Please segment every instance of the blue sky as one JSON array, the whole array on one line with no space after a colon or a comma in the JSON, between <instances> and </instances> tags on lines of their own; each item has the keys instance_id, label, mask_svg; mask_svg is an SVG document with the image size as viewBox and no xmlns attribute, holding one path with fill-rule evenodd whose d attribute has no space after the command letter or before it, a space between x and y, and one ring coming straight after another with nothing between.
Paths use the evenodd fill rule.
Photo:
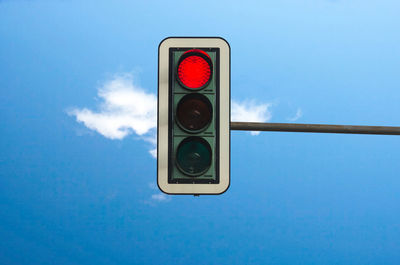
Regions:
<instances>
[{"instance_id":1,"label":"blue sky","mask_svg":"<svg viewBox=\"0 0 400 265\"><path fill-rule=\"evenodd\" d=\"M221 36L230 42L232 58L232 112L238 121L246 117L259 121L400 126L400 33L399 1L330 1L318 0L296 1L137 1L17 1L2 0L0 8L0 264L400 264L400 138L396 136L342 135L327 134L231 132L231 186L225 194L218 196L165 196L156 189L156 161L154 157L155 97L157 90L157 49L160 41L169 36Z\"/></svg>"}]
</instances>

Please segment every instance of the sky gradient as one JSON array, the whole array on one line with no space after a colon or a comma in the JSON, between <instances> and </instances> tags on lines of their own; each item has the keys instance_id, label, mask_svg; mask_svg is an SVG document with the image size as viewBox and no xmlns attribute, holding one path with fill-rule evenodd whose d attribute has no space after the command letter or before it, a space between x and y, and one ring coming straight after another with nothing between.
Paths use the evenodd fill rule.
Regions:
<instances>
[{"instance_id":1,"label":"sky gradient","mask_svg":"<svg viewBox=\"0 0 400 265\"><path fill-rule=\"evenodd\" d=\"M160 41L169 36L222 36L231 46L232 120L367 125L400 125L400 33L399 1L284 0L270 3L265 1L88 1L2 0L0 7L0 264L282 264L400 264L400 136L380 136L262 132L256 133L231 131L231 187L221 196L167 196L159 191L156 184L155 134L156 130L157 52Z\"/></svg>"}]
</instances>

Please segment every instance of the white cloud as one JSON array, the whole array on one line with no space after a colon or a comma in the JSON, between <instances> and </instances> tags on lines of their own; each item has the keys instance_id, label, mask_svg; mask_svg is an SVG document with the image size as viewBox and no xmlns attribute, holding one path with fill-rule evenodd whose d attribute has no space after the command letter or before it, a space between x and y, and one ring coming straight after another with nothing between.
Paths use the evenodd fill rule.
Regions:
<instances>
[{"instance_id":1,"label":"white cloud","mask_svg":"<svg viewBox=\"0 0 400 265\"><path fill-rule=\"evenodd\" d=\"M157 131L153 130L151 136L142 137L142 139L152 144L153 148L148 152L154 157L152 158L157 158L157 137L156 132Z\"/></svg>"},{"instance_id":2,"label":"white cloud","mask_svg":"<svg viewBox=\"0 0 400 265\"><path fill-rule=\"evenodd\" d=\"M148 152L154 157L152 158L157 158L157 148L153 148L155 149L152 149Z\"/></svg>"},{"instance_id":3,"label":"white cloud","mask_svg":"<svg viewBox=\"0 0 400 265\"><path fill-rule=\"evenodd\" d=\"M250 122L267 122L271 120L272 115L269 109L272 105L271 103L258 104L253 101L245 101L240 103L232 100L231 105L231 121ZM250 133L253 135L257 135L261 132L253 131Z\"/></svg>"},{"instance_id":4,"label":"white cloud","mask_svg":"<svg viewBox=\"0 0 400 265\"><path fill-rule=\"evenodd\" d=\"M292 117L291 118L287 118L287 120L292 122L297 120L302 117L303 113L301 109L302 108L298 108L295 115Z\"/></svg>"},{"instance_id":5,"label":"white cloud","mask_svg":"<svg viewBox=\"0 0 400 265\"><path fill-rule=\"evenodd\" d=\"M68 114L75 117L78 122L82 123L88 128L99 133L105 137L111 139L123 139L129 135L135 134L145 141L151 144L150 154L155 158L157 157L157 140L156 136L157 108L157 98L155 94L145 92L145 90L135 85L131 74L121 74L115 76L110 80L101 85L98 90L98 96L101 101L97 111L86 108L74 108L67 112ZM232 101L231 117L231 121L268 122L271 118L271 113L269 109L272 103L257 104L252 100L241 102ZM156 195L153 199L161 201L163 197ZM256 135L260 132L251 132L252 135Z\"/></svg>"},{"instance_id":6,"label":"white cloud","mask_svg":"<svg viewBox=\"0 0 400 265\"><path fill-rule=\"evenodd\" d=\"M124 74L116 76L111 80L104 83L98 90L98 97L103 101L99 107L99 111L93 111L86 108L74 108L68 112L71 115L75 116L77 121L83 123L86 127L99 133L105 137L111 139L122 139L133 133L140 136L144 140L151 143L153 147L150 152L153 157L157 156L155 149L156 144L156 137L155 132L157 116L157 99L155 95L150 93L146 93L143 89L133 84L133 79L131 74Z\"/></svg>"},{"instance_id":7,"label":"white cloud","mask_svg":"<svg viewBox=\"0 0 400 265\"><path fill-rule=\"evenodd\" d=\"M155 205L155 203L164 202L168 202L171 200L171 196L167 195L163 193L159 192L159 190L156 183L152 182L150 183L148 183L148 187L152 190L154 191L158 191L158 193L152 194L150 200L146 200L145 202L146 204Z\"/></svg>"},{"instance_id":8,"label":"white cloud","mask_svg":"<svg viewBox=\"0 0 400 265\"><path fill-rule=\"evenodd\" d=\"M171 200L170 196L167 195L163 193L159 193L157 194L153 194L151 197L152 200L158 202L167 202Z\"/></svg>"}]
</instances>

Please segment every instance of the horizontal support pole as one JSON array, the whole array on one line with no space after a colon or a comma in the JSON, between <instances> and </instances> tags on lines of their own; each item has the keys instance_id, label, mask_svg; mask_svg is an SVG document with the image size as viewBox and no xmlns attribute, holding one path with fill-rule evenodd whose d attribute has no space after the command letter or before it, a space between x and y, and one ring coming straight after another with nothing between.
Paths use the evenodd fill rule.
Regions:
<instances>
[{"instance_id":1,"label":"horizontal support pole","mask_svg":"<svg viewBox=\"0 0 400 265\"><path fill-rule=\"evenodd\" d=\"M354 134L364 134L387 135L400 135L400 127L390 126L368 126L346 125L311 124L283 123L269 123L247 122L230 122L230 130L258 131L269 131L292 132L299 132L322 133L331 133Z\"/></svg>"}]
</instances>

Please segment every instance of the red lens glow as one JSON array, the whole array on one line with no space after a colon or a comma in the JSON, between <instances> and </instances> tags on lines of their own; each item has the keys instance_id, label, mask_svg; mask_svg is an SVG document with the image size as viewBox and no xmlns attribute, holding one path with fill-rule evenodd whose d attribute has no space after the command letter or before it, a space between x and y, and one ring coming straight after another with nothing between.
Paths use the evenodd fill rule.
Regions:
<instances>
[{"instance_id":1,"label":"red lens glow","mask_svg":"<svg viewBox=\"0 0 400 265\"><path fill-rule=\"evenodd\" d=\"M192 54L183 59L180 63L178 67L178 77L183 85L190 89L198 89L202 87L210 80L211 74L211 66L207 60L201 55L204 54L209 58L208 54L203 51L199 52L199 50L191 50Z\"/></svg>"},{"instance_id":2,"label":"red lens glow","mask_svg":"<svg viewBox=\"0 0 400 265\"><path fill-rule=\"evenodd\" d=\"M184 54L196 52L201 53L205 55L209 58L211 57L204 51L199 49L191 49L193 50L189 50L184 53Z\"/></svg>"}]
</instances>

